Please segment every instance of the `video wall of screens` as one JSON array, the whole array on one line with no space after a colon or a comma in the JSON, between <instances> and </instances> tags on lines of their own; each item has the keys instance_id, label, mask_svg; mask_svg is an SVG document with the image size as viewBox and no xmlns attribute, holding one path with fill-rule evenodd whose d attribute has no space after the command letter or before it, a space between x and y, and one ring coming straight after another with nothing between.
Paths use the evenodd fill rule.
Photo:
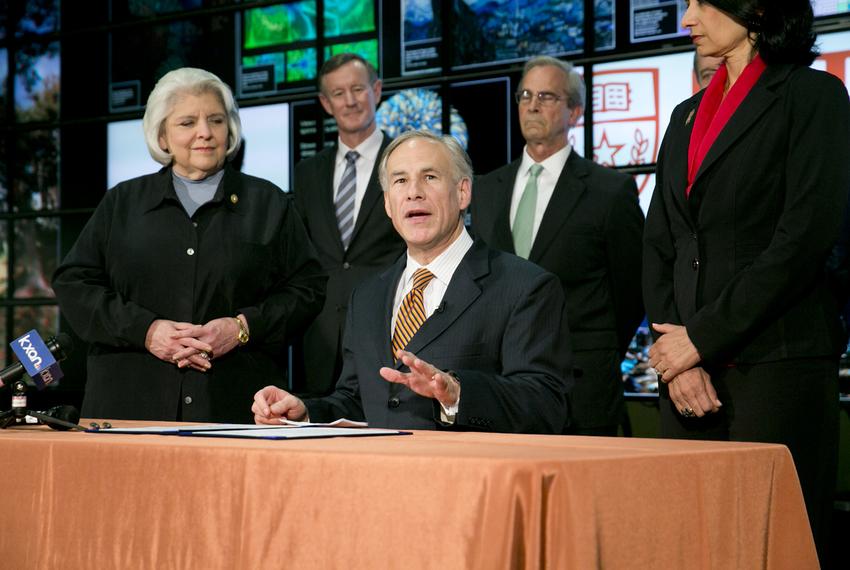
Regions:
<instances>
[{"instance_id":1,"label":"video wall of screens","mask_svg":"<svg viewBox=\"0 0 850 570\"><path fill-rule=\"evenodd\" d=\"M592 101L593 121L593 160L605 166L631 166L654 163L671 114L676 105L691 96L695 91L693 79L693 54L689 52L605 63L594 66ZM648 207L653 188L647 175L637 177L641 206L645 211Z\"/></svg>"},{"instance_id":2,"label":"video wall of screens","mask_svg":"<svg viewBox=\"0 0 850 570\"><path fill-rule=\"evenodd\" d=\"M165 22L134 31L130 28L110 33L109 94L109 111L114 112L124 112L142 109L156 82L167 72L182 67L199 67L214 73L230 85L233 81L234 53L233 14L213 14L186 19Z\"/></svg>"},{"instance_id":3,"label":"video wall of screens","mask_svg":"<svg viewBox=\"0 0 850 570\"><path fill-rule=\"evenodd\" d=\"M375 0L327 0L320 4L315 0L296 0L286 3L248 9L237 15L237 97L250 97L275 94L289 88L311 86L316 78L321 61L341 52L353 52L359 54L377 68L381 68L378 32L378 13ZM323 13L318 13L319 6L323 6Z\"/></svg>"},{"instance_id":4,"label":"video wall of screens","mask_svg":"<svg viewBox=\"0 0 850 570\"><path fill-rule=\"evenodd\" d=\"M271 181L286 192L289 188L290 166L289 136L289 103L281 103L243 108L239 110L242 125L243 147L233 161L234 166L243 172ZM152 159L145 144L141 119L111 122L107 126L107 187L112 188L120 182L155 172L162 166Z\"/></svg>"},{"instance_id":5,"label":"video wall of screens","mask_svg":"<svg viewBox=\"0 0 850 570\"><path fill-rule=\"evenodd\" d=\"M686 9L685 0L630 0L629 5L630 39L631 43L637 43L678 37L689 34L686 29L681 28L681 21Z\"/></svg>"},{"instance_id":6,"label":"video wall of screens","mask_svg":"<svg viewBox=\"0 0 850 570\"><path fill-rule=\"evenodd\" d=\"M448 103L449 131L468 152L476 173L486 173L511 161L511 127L516 121L511 115L512 95L509 78L501 78L456 82L442 88L436 85L384 90L381 101L377 106L376 123L388 136L395 137L408 130L421 129L443 135L444 102ZM333 119L325 114L317 102L307 101L292 104L292 164L296 163L315 154L324 148L335 144L338 135Z\"/></svg>"},{"instance_id":7,"label":"video wall of screens","mask_svg":"<svg viewBox=\"0 0 850 570\"><path fill-rule=\"evenodd\" d=\"M519 62L535 55L559 56L580 53L584 50L584 0L459 0L453 3L452 28L451 70L461 70L492 65ZM403 0L401 13L402 39L401 69L402 75L440 71L444 47L441 14L442 4L429 0ZM601 52L615 47L615 0L596 0L594 16L594 49Z\"/></svg>"}]
</instances>

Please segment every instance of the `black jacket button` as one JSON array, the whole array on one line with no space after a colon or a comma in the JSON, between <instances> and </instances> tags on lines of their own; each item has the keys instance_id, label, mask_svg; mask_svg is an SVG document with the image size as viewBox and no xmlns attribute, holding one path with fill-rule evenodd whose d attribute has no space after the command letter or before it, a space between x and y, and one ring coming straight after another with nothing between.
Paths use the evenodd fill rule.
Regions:
<instances>
[{"instance_id":1,"label":"black jacket button","mask_svg":"<svg viewBox=\"0 0 850 570\"><path fill-rule=\"evenodd\" d=\"M399 398L395 397L389 399L388 403L388 407L391 408L395 408L399 407L400 403L400 402Z\"/></svg>"}]
</instances>

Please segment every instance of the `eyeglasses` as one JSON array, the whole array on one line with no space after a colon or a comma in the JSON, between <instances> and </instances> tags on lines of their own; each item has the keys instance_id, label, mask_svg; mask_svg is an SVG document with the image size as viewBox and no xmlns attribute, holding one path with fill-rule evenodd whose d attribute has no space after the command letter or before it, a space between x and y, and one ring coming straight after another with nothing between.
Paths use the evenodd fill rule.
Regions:
<instances>
[{"instance_id":1,"label":"eyeglasses","mask_svg":"<svg viewBox=\"0 0 850 570\"><path fill-rule=\"evenodd\" d=\"M567 98L548 91L541 91L536 93L527 89L523 89L515 94L515 99L518 104L530 104L532 99L536 97L538 102L542 105L553 105Z\"/></svg>"}]
</instances>

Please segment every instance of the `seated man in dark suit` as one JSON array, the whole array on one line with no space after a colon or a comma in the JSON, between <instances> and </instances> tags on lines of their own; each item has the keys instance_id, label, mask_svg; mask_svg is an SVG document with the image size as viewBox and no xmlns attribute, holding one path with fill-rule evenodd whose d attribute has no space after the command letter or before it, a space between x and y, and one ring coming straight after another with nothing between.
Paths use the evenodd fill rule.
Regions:
<instances>
[{"instance_id":1,"label":"seated man in dark suit","mask_svg":"<svg viewBox=\"0 0 850 570\"><path fill-rule=\"evenodd\" d=\"M454 428L506 432L560 433L567 419L566 394L571 384L569 339L566 330L563 293L557 278L525 260L473 242L463 225L463 212L470 202L472 171L468 156L454 139L411 130L392 142L381 159L380 175L386 211L407 246L407 254L385 272L356 287L351 297L343 343L343 370L334 392L326 397L304 401L272 385L256 393L252 409L257 423L280 425L280 418L325 422L343 417L368 421L371 426L410 429Z\"/></svg>"}]
</instances>

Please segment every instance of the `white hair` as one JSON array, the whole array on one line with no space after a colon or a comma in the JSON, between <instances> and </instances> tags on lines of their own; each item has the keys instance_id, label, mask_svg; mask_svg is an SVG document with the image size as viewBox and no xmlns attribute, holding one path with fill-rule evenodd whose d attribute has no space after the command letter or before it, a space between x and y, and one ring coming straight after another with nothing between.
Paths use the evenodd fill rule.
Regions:
<instances>
[{"instance_id":1,"label":"white hair","mask_svg":"<svg viewBox=\"0 0 850 570\"><path fill-rule=\"evenodd\" d=\"M228 147L226 153L227 160L233 157L239 150L242 138L241 123L236 102L230 88L215 75L202 69L186 67L168 72L159 80L148 98L143 123L143 130L146 144L153 159L166 166L172 163L173 158L170 153L161 148L159 138L164 134L165 122L180 97L187 94L196 95L212 93L217 95L225 109L228 127Z\"/></svg>"},{"instance_id":2,"label":"white hair","mask_svg":"<svg viewBox=\"0 0 850 570\"><path fill-rule=\"evenodd\" d=\"M473 174L472 165L467 153L460 144L453 136L439 135L423 130L406 131L390 142L380 159L379 166L379 181L384 192L389 189L387 166L389 158L393 151L407 141L413 139L423 139L441 145L448 153L452 169L452 180L456 184L465 179L469 180L471 185Z\"/></svg>"}]
</instances>

